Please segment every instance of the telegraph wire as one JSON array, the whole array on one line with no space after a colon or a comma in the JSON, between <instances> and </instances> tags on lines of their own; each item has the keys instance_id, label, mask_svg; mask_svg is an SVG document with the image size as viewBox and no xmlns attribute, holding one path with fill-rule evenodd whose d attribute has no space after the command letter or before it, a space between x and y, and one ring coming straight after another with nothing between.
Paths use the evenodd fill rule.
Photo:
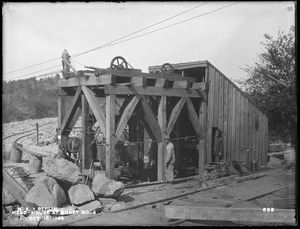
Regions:
<instances>
[{"instance_id":1,"label":"telegraph wire","mask_svg":"<svg viewBox=\"0 0 300 229\"><path fill-rule=\"evenodd\" d=\"M127 35L112 41L100 46L90 50L77 54L73 55L73 59L74 58L87 53L98 50L98 49L106 47L113 45L112 43L116 42L117 41L121 40L125 38L140 32L157 25L169 20L183 14L188 12L194 9L204 5L208 3L206 2L190 9L180 13L168 18L161 21L153 24L151 25L136 31Z\"/></svg>"},{"instance_id":2,"label":"telegraph wire","mask_svg":"<svg viewBox=\"0 0 300 229\"><path fill-rule=\"evenodd\" d=\"M116 42L115 41L119 40L134 34L138 32L136 32L134 33L118 39L113 41L106 44L90 50L86 51L85 52L73 55L73 59L74 58L87 53L98 50L98 49L114 45L140 37L152 33L168 28L176 25L181 24L186 22L197 18L203 16L213 13L220 10L231 6L237 4L239 4L239 2L236 2L220 8L210 11L206 13L201 14L179 22L163 27L159 29L153 30L151 31L140 35Z\"/></svg>"},{"instance_id":3,"label":"telegraph wire","mask_svg":"<svg viewBox=\"0 0 300 229\"><path fill-rule=\"evenodd\" d=\"M261 15L246 22L240 24L222 32L202 42L201 42L189 47L190 48L184 49L184 50L173 55L167 58L160 62L164 62L170 59L171 58L183 53L189 50L205 43L211 40L223 35L224 34L233 30L241 26L256 20L267 15L268 14L278 9L280 6L277 7L269 11L268 12Z\"/></svg>"},{"instance_id":4,"label":"telegraph wire","mask_svg":"<svg viewBox=\"0 0 300 229\"><path fill-rule=\"evenodd\" d=\"M90 50L86 51L85 52L73 55L73 61L74 59L74 58L87 53L98 50L98 49L107 47L111 46L140 37L152 33L171 27L176 25L181 24L199 17L201 17L215 12L231 6L234 5L239 4L239 2L236 2L216 9L190 18L173 24L154 30L151 31L128 39L122 40L118 42L114 42L116 41L124 38L124 37L120 38L106 44ZM57 58L52 60L50 60L39 64L33 65L35 66L50 62L56 60L60 59L61 58ZM127 37L140 31L145 30L145 29L153 26L154 25L150 26L149 26L143 29L133 33L126 36L125 37ZM34 72L18 77L12 79L15 79L22 78L22 77L36 73L36 72ZM48 68L43 70L37 71L38 72L39 72L50 69L52 68ZM22 70L25 69L33 67L34 66L31 66L27 67L22 69ZM12 71L15 72L21 70L20 68L19 70ZM204 5L204 4L200 5L197 7ZM173 19L176 15L172 17ZM169 19L165 19L164 21L167 20ZM10 73L6 73L4 74L8 74ZM183 14L183 11L182 13L179 14ZM189 11L192 9L188 10Z\"/></svg>"},{"instance_id":5,"label":"telegraph wire","mask_svg":"<svg viewBox=\"0 0 300 229\"><path fill-rule=\"evenodd\" d=\"M75 58L76 57L92 51L94 51L101 48L105 47L109 44L111 44L116 41L118 41L132 35L147 29L159 24L166 21L183 14L188 12L194 9L204 5L204 4L208 4L207 3L203 3L199 5L190 9L180 13L168 18L156 23L139 30L125 36L112 41L103 45L88 51L86 51L82 53L76 54L71 57ZM61 59L59 58L54 58L56 59L52 59L48 61L47 61L37 64L26 67L9 72L5 73L3 74L5 75L10 74L15 72L23 70L37 66L47 63L57 60Z\"/></svg>"}]
</instances>

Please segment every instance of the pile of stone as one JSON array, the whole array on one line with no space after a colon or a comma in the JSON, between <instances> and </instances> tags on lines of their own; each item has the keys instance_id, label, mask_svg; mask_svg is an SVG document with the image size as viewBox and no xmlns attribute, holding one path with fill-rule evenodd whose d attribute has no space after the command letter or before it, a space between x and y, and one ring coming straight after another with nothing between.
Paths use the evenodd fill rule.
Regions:
<instances>
[{"instance_id":1,"label":"pile of stone","mask_svg":"<svg viewBox=\"0 0 300 229\"><path fill-rule=\"evenodd\" d=\"M29 203L31 203L41 207L65 207L68 205L72 205L76 210L85 211L92 213L100 213L104 208L102 203L103 199L108 199L108 205L112 203L112 198L115 202L112 204L117 204L116 200L120 197L124 190L124 184L113 180L107 179L104 174L97 174L93 180L91 188L88 185L80 183L78 167L73 163L61 158L51 157L44 161L44 170L47 175L39 178L34 185L28 192L25 199ZM105 210L107 210L112 206L108 206Z\"/></svg>"}]
</instances>

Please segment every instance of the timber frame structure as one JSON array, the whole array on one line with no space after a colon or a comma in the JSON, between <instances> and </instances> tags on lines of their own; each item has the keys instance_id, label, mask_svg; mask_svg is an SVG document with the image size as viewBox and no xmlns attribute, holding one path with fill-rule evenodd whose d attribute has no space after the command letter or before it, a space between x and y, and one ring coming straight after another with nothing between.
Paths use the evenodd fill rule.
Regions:
<instances>
[{"instance_id":1,"label":"timber frame structure","mask_svg":"<svg viewBox=\"0 0 300 229\"><path fill-rule=\"evenodd\" d=\"M173 129L182 110L185 111L195 134L199 142L199 158L198 163L199 171L202 171L205 165L204 154L204 142L206 134L203 128L204 121L205 116L199 114L203 108L207 101L208 84L204 82L196 82L196 78L186 77L178 73L163 72L157 73L143 73L140 69L120 68L95 68L89 67L93 69L75 72L63 71L64 78L58 80L58 129L60 137L60 143L65 143L67 138L74 126L80 116L82 121L82 142L81 151L82 159L81 168L82 174L86 174L93 160L90 145L93 139L89 138L88 118L91 110L105 138L106 160L106 174L109 179L115 179L115 164L116 146L118 142L122 142L121 136L127 124L129 128L130 141L144 143L144 130L158 142L157 167L157 180L165 180L164 161L164 153L165 143L163 140L165 135L170 135L172 139L178 137ZM143 147L139 147L141 152L138 157L143 160ZM69 63L64 60L64 53L63 56L63 63L66 63L68 68ZM135 119L133 122L129 121L134 114Z\"/></svg>"}]
</instances>

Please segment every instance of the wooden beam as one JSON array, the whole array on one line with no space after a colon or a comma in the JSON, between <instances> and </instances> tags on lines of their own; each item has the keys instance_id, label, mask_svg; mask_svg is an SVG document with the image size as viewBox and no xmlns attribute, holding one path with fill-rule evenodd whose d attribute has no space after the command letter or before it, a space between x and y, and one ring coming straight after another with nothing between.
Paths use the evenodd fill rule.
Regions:
<instances>
[{"instance_id":1,"label":"wooden beam","mask_svg":"<svg viewBox=\"0 0 300 229\"><path fill-rule=\"evenodd\" d=\"M205 167L205 159L206 153L205 149L206 149L205 145L206 139L206 133L202 134L204 135L200 135L200 137L198 145L198 151L199 155L198 160L198 173L200 177L201 177ZM199 112L199 123L202 123L204 131L206 131L206 121L207 103L203 102L205 101L200 101Z\"/></svg>"},{"instance_id":2,"label":"wooden beam","mask_svg":"<svg viewBox=\"0 0 300 229\"><path fill-rule=\"evenodd\" d=\"M115 131L115 107L114 109L115 103L115 95L107 95L106 98L106 168L107 178L112 180L116 178L114 173L115 167L115 146L116 142Z\"/></svg>"},{"instance_id":3,"label":"wooden beam","mask_svg":"<svg viewBox=\"0 0 300 229\"><path fill-rule=\"evenodd\" d=\"M85 72L85 76L80 76L72 78L66 79L59 79L58 82L58 86L61 87L66 87L85 86L94 86L110 84L115 84L116 82L116 77L112 75L102 75L99 77L94 77L96 76L92 73L90 73L87 76Z\"/></svg>"},{"instance_id":4,"label":"wooden beam","mask_svg":"<svg viewBox=\"0 0 300 229\"><path fill-rule=\"evenodd\" d=\"M88 121L89 109L88 102L85 95L82 95L82 101L81 105L82 107L81 111L82 111L81 117L82 115L81 122L82 131L81 148L81 173L84 169L88 169L89 167L89 163L91 163L91 155L89 155L89 144L87 135L88 129Z\"/></svg>"},{"instance_id":5,"label":"wooden beam","mask_svg":"<svg viewBox=\"0 0 300 229\"><path fill-rule=\"evenodd\" d=\"M155 137L157 141L162 141L162 135L159 124L158 123L154 114L145 97L146 96L141 95L141 99L140 99L142 104L145 116L145 120L148 122L149 126Z\"/></svg>"},{"instance_id":6,"label":"wooden beam","mask_svg":"<svg viewBox=\"0 0 300 229\"><path fill-rule=\"evenodd\" d=\"M105 85L104 89L105 93L105 94L126 95L142 95L159 96L163 96L182 97L199 98L203 98L203 96L199 91L199 89L177 89L167 88L147 87L141 87L127 86L109 85Z\"/></svg>"},{"instance_id":7,"label":"wooden beam","mask_svg":"<svg viewBox=\"0 0 300 229\"><path fill-rule=\"evenodd\" d=\"M263 208L234 208L212 207L186 206L165 206L165 214L167 218L179 219L200 220L210 220L233 221L263 222L291 223L295 223L295 210L283 209L276 209L272 212L263 211Z\"/></svg>"},{"instance_id":8,"label":"wooden beam","mask_svg":"<svg viewBox=\"0 0 300 229\"><path fill-rule=\"evenodd\" d=\"M164 180L166 179L165 174L164 158L165 154L164 155L166 145L165 141L160 141L162 142L158 142L158 146L157 165L157 175L158 181ZM166 99L167 101L166 96L162 96L160 99L158 107L158 123L161 131L161 135L164 137L165 136L166 128L166 112L167 114L166 107L166 103L167 105Z\"/></svg>"},{"instance_id":9,"label":"wooden beam","mask_svg":"<svg viewBox=\"0 0 300 229\"><path fill-rule=\"evenodd\" d=\"M106 127L105 123L106 121L105 116L100 106L97 101L97 99L94 94L92 90L85 86L82 86L82 91L83 91L90 106L96 118L102 132L105 133Z\"/></svg>"},{"instance_id":10,"label":"wooden beam","mask_svg":"<svg viewBox=\"0 0 300 229\"><path fill-rule=\"evenodd\" d=\"M120 119L117 125L116 134L117 139L119 139L121 136L122 132L124 129L134 110L139 101L139 96L134 96L124 110Z\"/></svg>"},{"instance_id":11,"label":"wooden beam","mask_svg":"<svg viewBox=\"0 0 300 229\"><path fill-rule=\"evenodd\" d=\"M70 122L71 122L76 111L80 103L80 100L81 88L79 87L73 99L69 109L67 112L61 125L61 133L64 133L66 128L69 127ZM61 105L63 105L62 103Z\"/></svg>"},{"instance_id":12,"label":"wooden beam","mask_svg":"<svg viewBox=\"0 0 300 229\"><path fill-rule=\"evenodd\" d=\"M188 110L188 114L195 130L197 134L201 136L205 134L201 124L200 125L199 119L193 105L192 100L191 102L190 98L187 98L186 102Z\"/></svg>"},{"instance_id":13,"label":"wooden beam","mask_svg":"<svg viewBox=\"0 0 300 229\"><path fill-rule=\"evenodd\" d=\"M191 87L191 89L198 89L206 91L208 91L209 87L208 83L204 82L194 82Z\"/></svg>"},{"instance_id":14,"label":"wooden beam","mask_svg":"<svg viewBox=\"0 0 300 229\"><path fill-rule=\"evenodd\" d=\"M33 206L32 206L24 200L27 194L26 190L15 180L13 176L11 176L4 168L3 171L3 187L24 207L29 207L27 208L32 209Z\"/></svg>"},{"instance_id":15,"label":"wooden beam","mask_svg":"<svg viewBox=\"0 0 300 229\"><path fill-rule=\"evenodd\" d=\"M166 130L169 135L170 135L171 131L172 131L177 120L184 105L186 101L186 98L181 98L175 106L172 111L171 114L167 129L168 130Z\"/></svg>"},{"instance_id":16,"label":"wooden beam","mask_svg":"<svg viewBox=\"0 0 300 229\"><path fill-rule=\"evenodd\" d=\"M182 75L177 73L144 73L135 71L117 70L111 70L111 74L117 76L128 77L141 76L150 79L169 79L170 81L185 80L192 82L196 82L196 79L193 77L182 77Z\"/></svg>"},{"instance_id":17,"label":"wooden beam","mask_svg":"<svg viewBox=\"0 0 300 229\"><path fill-rule=\"evenodd\" d=\"M180 81L174 81L173 88L176 89L186 89L190 88L191 84L189 81L186 81L182 80Z\"/></svg>"}]
</instances>

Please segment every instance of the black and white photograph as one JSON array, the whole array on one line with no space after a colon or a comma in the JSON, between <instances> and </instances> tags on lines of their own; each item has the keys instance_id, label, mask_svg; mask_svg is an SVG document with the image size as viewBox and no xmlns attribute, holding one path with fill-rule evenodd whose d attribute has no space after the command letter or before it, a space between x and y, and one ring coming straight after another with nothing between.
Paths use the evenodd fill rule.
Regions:
<instances>
[{"instance_id":1,"label":"black and white photograph","mask_svg":"<svg viewBox=\"0 0 300 229\"><path fill-rule=\"evenodd\" d=\"M142 226L179 227L228 226L298 226L298 163L297 120L298 82L296 78L296 44L297 30L296 19L297 1L119 1L71 2L2 2L2 227L89 227L110 226L135 227Z\"/></svg>"}]
</instances>

